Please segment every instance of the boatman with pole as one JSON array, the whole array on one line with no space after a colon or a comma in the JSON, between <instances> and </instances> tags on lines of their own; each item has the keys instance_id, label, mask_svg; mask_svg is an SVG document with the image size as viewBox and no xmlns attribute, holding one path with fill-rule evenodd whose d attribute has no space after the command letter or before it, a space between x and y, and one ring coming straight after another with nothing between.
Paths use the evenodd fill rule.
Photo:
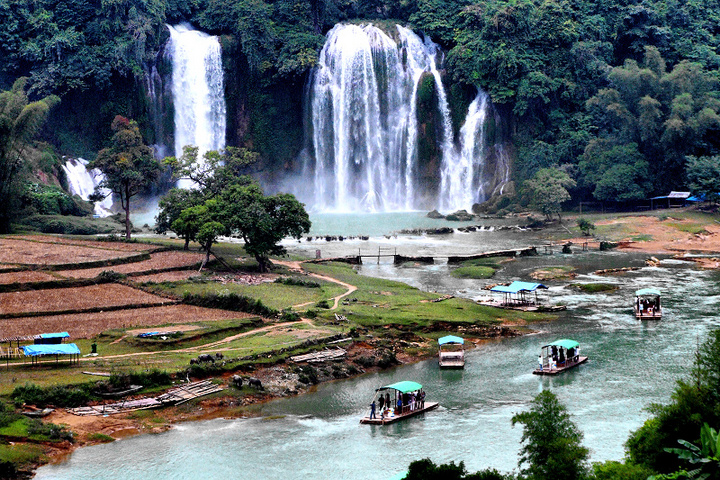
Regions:
<instances>
[{"instance_id":1,"label":"boatman with pole","mask_svg":"<svg viewBox=\"0 0 720 480\"><path fill-rule=\"evenodd\" d=\"M373 400L370 406L371 408L369 419L376 419L376 403L374 399Z\"/></svg>"}]
</instances>

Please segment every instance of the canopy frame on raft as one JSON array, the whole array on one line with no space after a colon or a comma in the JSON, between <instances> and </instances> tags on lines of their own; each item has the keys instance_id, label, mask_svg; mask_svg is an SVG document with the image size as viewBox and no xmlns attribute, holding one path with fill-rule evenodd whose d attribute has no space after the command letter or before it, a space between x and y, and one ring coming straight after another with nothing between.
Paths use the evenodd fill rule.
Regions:
<instances>
[{"instance_id":1,"label":"canopy frame on raft","mask_svg":"<svg viewBox=\"0 0 720 480\"><path fill-rule=\"evenodd\" d=\"M580 349L579 342L569 339L559 339L542 347L538 362L539 366L532 373L539 375L554 375L578 366L588 360L588 356L579 356Z\"/></svg>"},{"instance_id":2,"label":"canopy frame on raft","mask_svg":"<svg viewBox=\"0 0 720 480\"><path fill-rule=\"evenodd\" d=\"M415 394L419 395L423 388L421 384L411 381L402 381L380 387L375 390L375 395L385 392L393 391L392 408L385 405L381 411L375 411L375 416L372 418L372 411L360 420L360 424L383 425L390 424L400 420L414 416L436 408L440 405L436 402L425 402L416 397L416 404L408 403L406 395ZM403 399L402 404L398 407L398 399Z\"/></svg>"},{"instance_id":3,"label":"canopy frame on raft","mask_svg":"<svg viewBox=\"0 0 720 480\"><path fill-rule=\"evenodd\" d=\"M659 320L662 316L661 293L659 290L652 288L646 288L635 291L635 297L634 310L636 318L640 320Z\"/></svg>"}]
</instances>

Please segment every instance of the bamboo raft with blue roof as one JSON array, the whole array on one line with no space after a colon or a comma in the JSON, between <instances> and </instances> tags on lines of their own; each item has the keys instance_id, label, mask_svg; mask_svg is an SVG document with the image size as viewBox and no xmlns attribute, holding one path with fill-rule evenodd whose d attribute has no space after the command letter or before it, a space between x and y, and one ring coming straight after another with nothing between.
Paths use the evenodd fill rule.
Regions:
<instances>
[{"instance_id":1,"label":"bamboo raft with blue roof","mask_svg":"<svg viewBox=\"0 0 720 480\"><path fill-rule=\"evenodd\" d=\"M451 369L461 369L465 367L464 350L464 339L453 335L449 335L443 337L438 340L439 348L439 358L438 362L440 368Z\"/></svg>"},{"instance_id":2,"label":"bamboo raft with blue roof","mask_svg":"<svg viewBox=\"0 0 720 480\"><path fill-rule=\"evenodd\" d=\"M440 403L434 402L424 402L424 394L421 384L411 381L402 381L393 384L384 386L375 390L378 395L384 399L389 398L391 403L388 406L385 399L382 407L378 409L372 408L370 414L364 417L360 421L361 424L381 425L386 425L411 417L415 416L438 407ZM415 397L415 403L409 399ZM393 397L389 397L390 392L393 392ZM375 398L372 405L376 405Z\"/></svg>"},{"instance_id":3,"label":"bamboo raft with blue roof","mask_svg":"<svg viewBox=\"0 0 720 480\"><path fill-rule=\"evenodd\" d=\"M540 375L556 375L584 363L588 360L588 356L580 356L580 350L578 341L567 339L561 339L542 347L540 355L538 359L539 366L533 372L533 374Z\"/></svg>"}]
</instances>

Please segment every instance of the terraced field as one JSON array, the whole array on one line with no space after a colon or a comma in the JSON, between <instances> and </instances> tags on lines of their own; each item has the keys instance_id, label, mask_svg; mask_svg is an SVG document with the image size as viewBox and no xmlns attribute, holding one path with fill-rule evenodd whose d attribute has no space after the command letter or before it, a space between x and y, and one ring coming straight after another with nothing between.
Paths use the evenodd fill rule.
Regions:
<instances>
[{"instance_id":1,"label":"terraced field","mask_svg":"<svg viewBox=\"0 0 720 480\"><path fill-rule=\"evenodd\" d=\"M159 325L180 324L201 321L212 321L247 318L252 316L245 313L183 305L178 304L137 309L82 313L59 315L51 315L0 319L0 329L3 337L9 337L31 335L47 332L67 331L73 339L84 338L89 339L107 330L155 326Z\"/></svg>"},{"instance_id":2,"label":"terraced field","mask_svg":"<svg viewBox=\"0 0 720 480\"><path fill-rule=\"evenodd\" d=\"M172 251L164 251L162 252L152 253L149 260L145 260L117 265L93 268L70 270L63 270L60 274L65 277L72 278L93 278L103 271L110 270L124 274L133 274L149 272L155 272L176 269L182 269L194 267L202 262L204 255L199 253Z\"/></svg>"},{"instance_id":3,"label":"terraced field","mask_svg":"<svg viewBox=\"0 0 720 480\"><path fill-rule=\"evenodd\" d=\"M59 288L53 289L0 293L0 316L16 315L25 313L29 315L40 312L54 313L61 312L80 312L84 310L101 310L107 308L142 305L146 306L167 304L172 302L166 298L153 295L121 284L103 284L72 288Z\"/></svg>"}]
</instances>

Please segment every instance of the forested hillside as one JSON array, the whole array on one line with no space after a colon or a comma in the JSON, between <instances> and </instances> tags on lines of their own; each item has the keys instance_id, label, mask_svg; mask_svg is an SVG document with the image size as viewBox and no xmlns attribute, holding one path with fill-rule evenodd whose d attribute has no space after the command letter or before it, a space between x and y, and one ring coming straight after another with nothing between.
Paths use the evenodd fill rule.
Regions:
<instances>
[{"instance_id":1,"label":"forested hillside","mask_svg":"<svg viewBox=\"0 0 720 480\"><path fill-rule=\"evenodd\" d=\"M650 0L639 2L615 0L205 0L0 0L0 90L7 90L19 76L27 76L31 100L53 94L61 98L43 133L59 153L91 155L107 144L109 125L116 114L137 120L148 143L154 142L142 80L148 65L155 62L168 36L165 24L185 22L222 38L227 81L228 117L228 143L258 150L266 165L291 165L302 146L302 97L304 85L322 47L325 33L337 22L398 21L426 34L445 49L445 77L450 88L467 95L476 87L487 91L510 131L515 149L514 180L530 179L539 169L560 165L575 181L573 200L629 201L687 186L686 156L709 157L720 154L720 0Z\"/></svg>"}]
</instances>

